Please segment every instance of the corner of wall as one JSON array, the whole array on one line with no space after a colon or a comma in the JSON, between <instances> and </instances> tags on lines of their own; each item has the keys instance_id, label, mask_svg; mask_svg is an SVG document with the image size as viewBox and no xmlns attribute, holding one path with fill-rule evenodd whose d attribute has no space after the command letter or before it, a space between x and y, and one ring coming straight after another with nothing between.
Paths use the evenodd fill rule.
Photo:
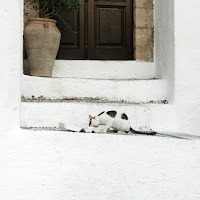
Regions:
<instances>
[{"instance_id":1,"label":"corner of wall","mask_svg":"<svg viewBox=\"0 0 200 200\"><path fill-rule=\"evenodd\" d=\"M155 0L155 5L154 3L155 9L155 53L156 73L157 77L161 77L167 81L168 89L168 100L171 105L173 103L174 95L174 73L175 55L174 28L174 0Z\"/></svg>"}]
</instances>

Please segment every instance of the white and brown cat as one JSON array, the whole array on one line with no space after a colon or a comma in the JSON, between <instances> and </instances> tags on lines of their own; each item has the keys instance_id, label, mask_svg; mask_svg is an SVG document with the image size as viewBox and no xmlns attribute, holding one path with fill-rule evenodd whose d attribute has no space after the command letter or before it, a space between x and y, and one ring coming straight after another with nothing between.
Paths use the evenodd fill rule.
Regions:
<instances>
[{"instance_id":1,"label":"white and brown cat","mask_svg":"<svg viewBox=\"0 0 200 200\"><path fill-rule=\"evenodd\" d=\"M106 111L102 112L96 116L94 117L93 118L90 114L89 117L89 127L83 128L82 128L80 132L93 132L93 133L97 132L101 132L105 133L110 131L112 128L115 132L119 132L128 133L129 131L134 134L141 134L150 135L154 135L157 133L153 132L143 132L135 131L135 130L131 128L130 123L128 119L128 116L124 113L119 112L112 110L110 111ZM102 129L98 129L99 125L103 125L106 126Z\"/></svg>"}]
</instances>

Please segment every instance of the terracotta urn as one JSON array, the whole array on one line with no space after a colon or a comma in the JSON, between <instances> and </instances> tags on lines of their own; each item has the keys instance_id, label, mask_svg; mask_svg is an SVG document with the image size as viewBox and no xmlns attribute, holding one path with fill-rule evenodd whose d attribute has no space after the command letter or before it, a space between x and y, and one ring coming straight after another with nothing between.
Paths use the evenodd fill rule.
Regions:
<instances>
[{"instance_id":1,"label":"terracotta urn","mask_svg":"<svg viewBox=\"0 0 200 200\"><path fill-rule=\"evenodd\" d=\"M25 46L30 68L30 75L32 76L51 77L52 75L52 71L56 57L59 47L60 44L61 34L59 30L56 25L56 20L51 19L39 18L31 18L25 28L24 33Z\"/></svg>"}]
</instances>

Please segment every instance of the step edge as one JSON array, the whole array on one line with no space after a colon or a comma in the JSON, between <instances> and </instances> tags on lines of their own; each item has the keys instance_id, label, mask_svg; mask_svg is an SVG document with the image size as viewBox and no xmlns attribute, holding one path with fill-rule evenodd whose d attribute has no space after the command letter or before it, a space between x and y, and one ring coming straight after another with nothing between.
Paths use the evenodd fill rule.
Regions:
<instances>
[{"instance_id":1,"label":"step edge","mask_svg":"<svg viewBox=\"0 0 200 200\"><path fill-rule=\"evenodd\" d=\"M36 78L41 79L41 78L45 80L46 79L50 79L54 80L58 79L65 80L63 79L70 80L68 79L81 80L88 80L103 81L163 81L165 80L160 77L148 78L140 78L142 79L137 78L121 79L113 79L115 78L110 79L96 78L92 78L76 77L45 77L33 76L25 74L23 74L22 77L23 79L23 77L28 78L28 77L32 78Z\"/></svg>"},{"instance_id":2,"label":"step edge","mask_svg":"<svg viewBox=\"0 0 200 200\"><path fill-rule=\"evenodd\" d=\"M80 134L101 135L114 135L131 136L137 136L135 137L143 136L152 137L152 136L153 135L141 135L130 133L101 133L96 132L92 133L82 132L76 131L69 129L62 128L46 127L34 127L24 126L20 126L20 128L24 130L35 131L45 131L62 132L71 133ZM190 140L195 139L199 139L200 141L200 136L191 135L187 134L178 134L160 133L158 132L155 136L154 134L153 137L163 137L178 139Z\"/></svg>"},{"instance_id":3,"label":"step edge","mask_svg":"<svg viewBox=\"0 0 200 200\"><path fill-rule=\"evenodd\" d=\"M153 101L149 101L143 102L145 101L137 102L130 102L122 100L123 101L111 101L105 100L98 98L87 98L89 97L81 98L70 98L54 99L50 99L42 97L42 96L38 98L32 97L33 98L21 96L21 102L26 103L73 103L91 103L114 104L121 104L126 105L134 104L132 105L149 104L168 104L168 101L166 99L162 100Z\"/></svg>"}]
</instances>

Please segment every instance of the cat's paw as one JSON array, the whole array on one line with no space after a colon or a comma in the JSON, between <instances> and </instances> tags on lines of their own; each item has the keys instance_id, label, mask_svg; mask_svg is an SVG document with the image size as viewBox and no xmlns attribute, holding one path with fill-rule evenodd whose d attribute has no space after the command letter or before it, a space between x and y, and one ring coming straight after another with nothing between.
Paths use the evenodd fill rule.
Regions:
<instances>
[{"instance_id":1,"label":"cat's paw","mask_svg":"<svg viewBox=\"0 0 200 200\"><path fill-rule=\"evenodd\" d=\"M107 133L109 131L106 129L101 130L102 133Z\"/></svg>"},{"instance_id":2,"label":"cat's paw","mask_svg":"<svg viewBox=\"0 0 200 200\"><path fill-rule=\"evenodd\" d=\"M123 134L127 134L127 132L123 131L117 131L117 133L122 135Z\"/></svg>"}]
</instances>

